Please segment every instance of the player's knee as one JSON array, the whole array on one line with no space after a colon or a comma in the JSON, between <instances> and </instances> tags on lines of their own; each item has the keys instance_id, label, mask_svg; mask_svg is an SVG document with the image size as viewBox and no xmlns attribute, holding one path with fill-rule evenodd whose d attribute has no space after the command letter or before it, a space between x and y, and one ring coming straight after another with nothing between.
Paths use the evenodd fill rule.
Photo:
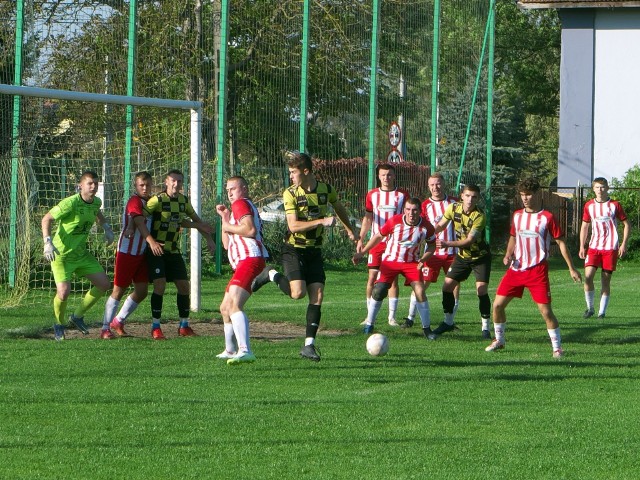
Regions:
<instances>
[{"instance_id":1,"label":"player's knee","mask_svg":"<svg viewBox=\"0 0 640 480\"><path fill-rule=\"evenodd\" d=\"M296 300L304 298L306 295L306 290L298 289L291 289L291 298Z\"/></svg>"},{"instance_id":2,"label":"player's knee","mask_svg":"<svg viewBox=\"0 0 640 480\"><path fill-rule=\"evenodd\" d=\"M387 296L389 288L389 285L385 283L379 282L374 285L372 292L372 298L376 301L380 301L384 300Z\"/></svg>"}]
</instances>

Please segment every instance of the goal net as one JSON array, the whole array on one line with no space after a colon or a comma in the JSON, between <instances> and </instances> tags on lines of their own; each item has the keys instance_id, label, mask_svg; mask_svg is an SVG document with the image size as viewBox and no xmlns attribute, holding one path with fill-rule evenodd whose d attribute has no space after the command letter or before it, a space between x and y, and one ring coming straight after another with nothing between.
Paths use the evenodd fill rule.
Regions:
<instances>
[{"instance_id":1,"label":"goal net","mask_svg":"<svg viewBox=\"0 0 640 480\"><path fill-rule=\"evenodd\" d=\"M49 90L42 96L37 96L42 89L6 86L0 86L0 98L19 90L20 116L13 121L19 125L11 147L0 154L0 172L5 179L11 179L11 188L0 189L0 307L49 303L55 287L49 263L43 258L41 217L62 199L76 192L77 183L83 171L91 170L99 174L100 184L98 195L102 201L103 213L118 236L121 229L121 218L125 202L134 191L132 180L137 171L148 171L153 177L156 192L161 190L166 172L175 168L185 173L185 192L200 214L201 180L199 141L199 110L189 110L198 103L133 97L124 97ZM199 308L200 252L198 234L189 238L187 230L181 249L190 262L192 279L192 309ZM89 239L89 247L111 277L115 259L115 245L106 247L101 231L94 227ZM73 294L82 295L90 286L86 279L76 277L72 283ZM136 102L134 120L127 129L127 107L123 102Z\"/></svg>"}]
</instances>

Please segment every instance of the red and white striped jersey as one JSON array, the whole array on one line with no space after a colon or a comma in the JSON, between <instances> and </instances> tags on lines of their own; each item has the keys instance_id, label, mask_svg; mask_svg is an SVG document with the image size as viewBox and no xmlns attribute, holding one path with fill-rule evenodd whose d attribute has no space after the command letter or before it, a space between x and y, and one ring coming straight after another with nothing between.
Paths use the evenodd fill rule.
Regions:
<instances>
[{"instance_id":1,"label":"red and white striped jersey","mask_svg":"<svg viewBox=\"0 0 640 480\"><path fill-rule=\"evenodd\" d=\"M434 228L424 217L420 217L420 222L415 226L410 226L405 222L403 213L394 216L384 224L379 233L386 237L386 248L381 261L406 262L418 262L421 255L421 247L424 242L430 243L435 241L435 232Z\"/></svg>"},{"instance_id":2,"label":"red and white striped jersey","mask_svg":"<svg viewBox=\"0 0 640 480\"><path fill-rule=\"evenodd\" d=\"M526 270L539 264L549 256L551 238L558 238L564 235L557 221L551 212L545 210L541 210L537 212L529 213L522 209L513 212L511 228L510 234L515 238L514 260L511 265L511 269L518 271Z\"/></svg>"},{"instance_id":3,"label":"red and white striped jersey","mask_svg":"<svg viewBox=\"0 0 640 480\"><path fill-rule=\"evenodd\" d=\"M229 233L228 256L231 267L235 270L240 261L252 257L268 257L267 251L263 244L262 235L262 226L258 211L252 202L246 198L235 200L231 206L231 213L229 223L233 225L239 224L242 218L248 215L252 216L254 225L256 229L256 237L254 238Z\"/></svg>"},{"instance_id":4,"label":"red and white striped jersey","mask_svg":"<svg viewBox=\"0 0 640 480\"><path fill-rule=\"evenodd\" d=\"M366 195L365 210L373 214L372 230L371 234L372 236L380 232L381 227L393 216L397 214L403 213L404 202L409 198L409 194L405 190L397 189L390 191L385 191L379 188L371 189Z\"/></svg>"},{"instance_id":5,"label":"red and white striped jersey","mask_svg":"<svg viewBox=\"0 0 640 480\"><path fill-rule=\"evenodd\" d=\"M131 197L126 204L122 219L122 229L118 243L118 252L126 253L130 255L142 255L146 247L147 243L137 228L133 224L134 231L134 235L130 238L125 237L124 234L129 224L133 222L134 217L139 216L144 216L144 209L146 205L146 200L136 194ZM150 216L145 219L147 228L151 230L152 217Z\"/></svg>"},{"instance_id":6,"label":"red and white striped jersey","mask_svg":"<svg viewBox=\"0 0 640 480\"><path fill-rule=\"evenodd\" d=\"M422 203L422 215L435 227L443 216L447 206L458 201L458 198L446 196L443 200L437 201L430 198L426 200ZM437 235L437 238L447 241L455 241L456 239L453 221L449 223L445 229ZM434 253L434 256L444 256L453 255L457 252L455 247L445 247L441 248L437 248Z\"/></svg>"},{"instance_id":7,"label":"red and white striped jersey","mask_svg":"<svg viewBox=\"0 0 640 480\"><path fill-rule=\"evenodd\" d=\"M589 244L589 249L604 250L617 250L619 239L617 228L618 220L623 221L628 218L619 202L610 199L604 202L598 202L594 198L585 204L582 218L583 222L591 223L592 232Z\"/></svg>"}]
</instances>

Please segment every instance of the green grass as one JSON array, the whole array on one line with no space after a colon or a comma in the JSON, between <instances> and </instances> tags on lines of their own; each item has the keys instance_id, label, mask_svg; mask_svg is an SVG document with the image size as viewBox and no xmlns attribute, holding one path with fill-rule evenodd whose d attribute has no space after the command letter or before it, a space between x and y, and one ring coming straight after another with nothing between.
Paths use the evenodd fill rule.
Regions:
<instances>
[{"instance_id":1,"label":"green grass","mask_svg":"<svg viewBox=\"0 0 640 480\"><path fill-rule=\"evenodd\" d=\"M477 299L468 281L463 290L458 318L459 331L428 343L416 328L406 332L386 326L386 303L381 312L378 329L390 337L391 352L383 359L368 356L357 324L364 318L364 271L329 271L322 327L345 331L343 335L318 338L324 359L316 364L297 357L302 341L254 341L257 363L231 368L213 358L223 347L222 337L200 337L159 342L143 339L53 341L15 338L20 329L34 333L49 327L50 306L1 311L0 362L0 478L39 478L144 479L148 478L425 479L547 478L552 479L637 479L640 441L638 387L640 373L637 264L621 264L613 279L613 294L606 321L581 319L585 300L580 286L572 283L566 269L552 269L553 306L561 324L566 358L554 361L545 327L531 299L514 300L508 308L507 349L496 353L485 353L477 314ZM303 323L306 302L286 299L269 284L249 301L247 310L252 320ZM205 283L204 311L193 315L197 319L220 318L216 311L227 277ZM432 285L429 294L434 324L441 320L439 289ZM399 316L406 314L408 291L403 288ZM496 286L503 269L496 264L491 285ZM167 314L173 313L173 302L166 301ZM89 316L100 317L100 305Z\"/></svg>"}]
</instances>

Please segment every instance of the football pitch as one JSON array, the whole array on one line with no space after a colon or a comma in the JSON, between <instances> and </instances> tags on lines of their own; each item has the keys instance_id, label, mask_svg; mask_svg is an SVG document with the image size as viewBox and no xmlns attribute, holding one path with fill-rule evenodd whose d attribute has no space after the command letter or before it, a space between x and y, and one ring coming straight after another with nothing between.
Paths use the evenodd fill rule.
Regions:
<instances>
[{"instance_id":1,"label":"football pitch","mask_svg":"<svg viewBox=\"0 0 640 480\"><path fill-rule=\"evenodd\" d=\"M481 340L477 298L469 280L464 286L456 322L460 329L428 342L417 325L410 330L387 326L387 301L381 310L376 330L389 336L389 355L378 358L368 356L359 324L364 317L365 268L329 271L318 346L323 360L316 364L298 357L303 337L253 339L257 363L230 367L214 357L223 349L223 337L207 335L156 342L148 338L125 338L109 341L74 338L58 343L48 338L22 338L15 332L51 329L50 304L0 311L0 359L2 371L0 392L0 478L15 479L191 479L253 478L258 479L610 479L637 479L640 471L640 332L638 279L640 264L621 262L613 277L610 307L605 320L583 319L584 297L581 285L573 284L565 267L556 261L551 268L553 306L561 325L565 358L554 360L544 323L528 295L509 304L505 351L485 353L486 340ZM252 321L303 326L307 300L292 301L268 284L249 300L247 312ZM203 310L192 316L202 331L221 319L216 310L228 278L223 277L204 283ZM439 284L428 289L433 326L442 320ZM102 314L103 301L87 314L87 320L97 326ZM495 263L490 286L492 295L505 267ZM409 290L403 287L397 319L407 312ZM165 298L165 316L176 316L172 293ZM148 302L143 303L132 321L148 317Z\"/></svg>"}]
</instances>

